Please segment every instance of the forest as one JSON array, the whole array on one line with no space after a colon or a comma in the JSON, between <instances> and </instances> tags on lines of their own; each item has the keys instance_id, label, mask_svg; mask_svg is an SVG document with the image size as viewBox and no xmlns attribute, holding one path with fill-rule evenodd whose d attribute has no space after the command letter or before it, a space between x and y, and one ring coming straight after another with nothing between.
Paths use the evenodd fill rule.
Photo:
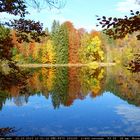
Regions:
<instances>
[{"instance_id":1,"label":"forest","mask_svg":"<svg viewBox=\"0 0 140 140\"><path fill-rule=\"evenodd\" d=\"M139 11L135 12L131 10L131 17L125 16L125 18L114 18L110 17L108 18L104 16L100 18L97 15L97 20L101 26L102 26L103 30L97 31L94 29L90 31L86 31L83 27L76 29L72 21L67 21L60 23L56 20L53 21L51 29L46 28L44 29L42 23L31 20L27 20L26 17L29 13L27 9L28 2L24 1L20 1L16 0L17 1L6 2L8 1L1 1L1 13L8 13L14 15L15 17L19 16L21 18L2 22L0 24L0 68L2 72L6 66L7 72L12 67L20 65L35 64L86 64L92 67L96 68L99 63L112 63L121 65L126 66L133 71L139 71L140 68L139 63L140 59L139 52L139 25L134 23L139 22ZM55 1L48 1L44 1L51 6L57 8L61 8L62 4ZM39 6L40 3L36 4L34 0L35 6Z\"/></svg>"},{"instance_id":2,"label":"forest","mask_svg":"<svg viewBox=\"0 0 140 140\"><path fill-rule=\"evenodd\" d=\"M5 38L7 34L11 33L12 46L10 48L3 46L5 47L1 49L1 60L4 59L2 60L9 58L14 61L18 64L34 64L32 63L39 64L68 64L68 63L72 64L76 64L80 63L84 64L86 63L101 62L111 63L112 62L117 64L128 65L130 61L134 59L134 57L139 51L139 40L137 40L136 36L139 32L134 33L131 35L126 35L125 38L115 40L111 38L106 35L101 31L97 31L93 30L89 33L84 28L76 29L71 21L67 21L62 24L61 24L57 21L54 20L51 31L48 31L48 29L45 30L47 37L43 37L41 38L41 42L36 42L33 40L30 42L17 42L18 38L16 35L15 30L10 30L2 26L0 28L1 35L1 39Z\"/></svg>"}]
</instances>

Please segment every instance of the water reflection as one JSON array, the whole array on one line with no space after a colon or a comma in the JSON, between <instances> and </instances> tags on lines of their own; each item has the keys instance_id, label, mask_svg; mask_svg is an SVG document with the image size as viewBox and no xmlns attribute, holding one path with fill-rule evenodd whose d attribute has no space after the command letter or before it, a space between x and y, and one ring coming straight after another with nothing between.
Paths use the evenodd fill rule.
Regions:
<instances>
[{"instance_id":1,"label":"water reflection","mask_svg":"<svg viewBox=\"0 0 140 140\"><path fill-rule=\"evenodd\" d=\"M14 72L5 75L1 74L0 89L0 127L0 131L6 128L15 128L20 131L13 133L16 135L22 136L23 135L27 136L31 135L33 136L38 135L42 136L63 135L99 136L110 135L140 135L140 123L139 119L140 115L140 87L139 85L140 73L132 73L126 69L121 67L102 67L95 69L87 67L60 67L56 68L46 68L28 69L24 69L22 74ZM2 135L8 135L2 132Z\"/></svg>"},{"instance_id":2,"label":"water reflection","mask_svg":"<svg viewBox=\"0 0 140 140\"><path fill-rule=\"evenodd\" d=\"M8 100L13 98L13 102L18 106L21 106L27 103L29 97L36 94L45 96L46 100L51 97L53 107L58 109L60 105L71 106L77 98L78 99L83 100L89 94L91 98L95 98L101 95L105 92L103 91L108 91L118 96L122 99L127 101L128 103L133 104L140 107L140 73L132 73L124 68L124 69L117 67L106 67L108 68L103 67L95 69L92 69L88 67L82 67L78 68L72 67L59 67L57 68L45 68L29 69L25 69L26 73L26 77L18 73L11 73L7 75L1 75L0 86L0 106L1 110L7 98Z\"/></svg>"},{"instance_id":3,"label":"water reflection","mask_svg":"<svg viewBox=\"0 0 140 140\"><path fill-rule=\"evenodd\" d=\"M140 79L139 81L140 77L140 72L138 73L132 73L128 70L124 69L126 68L116 67L118 68L111 68L107 71L109 71L107 76L107 80L106 89L107 90L111 92L116 95L122 99L127 101L130 104L137 105L135 106L140 106Z\"/></svg>"}]
</instances>

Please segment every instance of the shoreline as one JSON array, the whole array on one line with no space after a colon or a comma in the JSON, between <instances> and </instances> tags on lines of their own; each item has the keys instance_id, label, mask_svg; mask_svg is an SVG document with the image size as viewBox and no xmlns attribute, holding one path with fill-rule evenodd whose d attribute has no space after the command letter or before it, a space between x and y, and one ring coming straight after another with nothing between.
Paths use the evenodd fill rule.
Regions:
<instances>
[{"instance_id":1,"label":"shoreline","mask_svg":"<svg viewBox=\"0 0 140 140\"><path fill-rule=\"evenodd\" d=\"M114 66L117 64L115 63L94 63L84 64L78 63L76 64L17 64L17 66L22 67L28 67L29 69L29 67L33 68L44 67L81 67L86 66L84 67L89 66L89 67L92 66L96 66L94 67L101 66L99 67L106 66Z\"/></svg>"}]
</instances>

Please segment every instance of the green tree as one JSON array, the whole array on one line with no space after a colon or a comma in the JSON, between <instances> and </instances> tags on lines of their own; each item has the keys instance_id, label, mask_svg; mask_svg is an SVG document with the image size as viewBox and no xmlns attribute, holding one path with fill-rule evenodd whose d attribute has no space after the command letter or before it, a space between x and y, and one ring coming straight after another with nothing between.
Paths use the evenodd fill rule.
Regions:
<instances>
[{"instance_id":1,"label":"green tree","mask_svg":"<svg viewBox=\"0 0 140 140\"><path fill-rule=\"evenodd\" d=\"M51 36L52 36L52 41L53 39L54 46L56 53L56 63L59 64L65 64L63 63L67 64L68 62L68 32L65 24L63 24L59 26L55 26L58 28L52 28L54 29Z\"/></svg>"}]
</instances>

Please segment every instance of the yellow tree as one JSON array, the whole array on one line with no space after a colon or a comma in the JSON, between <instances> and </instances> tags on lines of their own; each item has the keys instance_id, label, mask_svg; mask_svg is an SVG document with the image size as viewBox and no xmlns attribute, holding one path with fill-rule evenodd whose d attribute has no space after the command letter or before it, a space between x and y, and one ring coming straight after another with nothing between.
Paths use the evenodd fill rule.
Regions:
<instances>
[{"instance_id":1,"label":"yellow tree","mask_svg":"<svg viewBox=\"0 0 140 140\"><path fill-rule=\"evenodd\" d=\"M42 50L42 63L51 63L51 64L55 63L55 53L53 45L53 42L50 40L49 39L45 45L43 45Z\"/></svg>"},{"instance_id":2,"label":"yellow tree","mask_svg":"<svg viewBox=\"0 0 140 140\"><path fill-rule=\"evenodd\" d=\"M86 62L87 63L97 61L103 61L104 59L104 53L101 47L101 41L98 36L94 36L96 37L91 38L89 42L89 39L87 43L83 42L84 47L83 45L82 47L81 45L80 54L81 58L80 56L82 62Z\"/></svg>"}]
</instances>

